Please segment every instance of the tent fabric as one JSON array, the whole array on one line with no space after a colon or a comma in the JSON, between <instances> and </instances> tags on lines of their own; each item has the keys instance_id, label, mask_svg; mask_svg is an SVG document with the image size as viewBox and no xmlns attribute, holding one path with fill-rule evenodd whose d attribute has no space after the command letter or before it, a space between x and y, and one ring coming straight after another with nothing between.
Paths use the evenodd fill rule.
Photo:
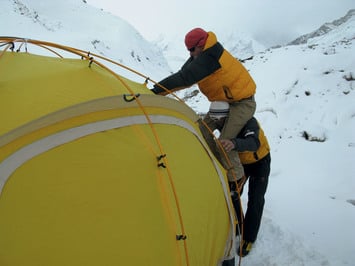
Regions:
<instances>
[{"instance_id":1,"label":"tent fabric","mask_svg":"<svg viewBox=\"0 0 355 266\"><path fill-rule=\"evenodd\" d=\"M87 60L56 58L47 57L25 53L16 53L6 52L1 58L0 68L2 89L1 93L2 97L7 99L0 107L0 113L9 115L2 117L2 125L0 128L0 134L12 129L20 124L28 123L36 118L63 108L95 99L130 92L114 76L106 72L101 68L94 64L89 65ZM137 93L149 93L145 85L133 82L121 77L124 82ZM12 116L13 113L21 113L21 115Z\"/></svg>"},{"instance_id":2,"label":"tent fabric","mask_svg":"<svg viewBox=\"0 0 355 266\"><path fill-rule=\"evenodd\" d=\"M198 117L188 106L176 100L152 94L146 86L111 73L95 63L88 64L88 60L58 58L27 53L0 51L0 190L0 265L156 265L220 265L223 259L235 256L234 229L235 217L230 199L225 172L208 148L199 130Z\"/></svg>"}]
</instances>

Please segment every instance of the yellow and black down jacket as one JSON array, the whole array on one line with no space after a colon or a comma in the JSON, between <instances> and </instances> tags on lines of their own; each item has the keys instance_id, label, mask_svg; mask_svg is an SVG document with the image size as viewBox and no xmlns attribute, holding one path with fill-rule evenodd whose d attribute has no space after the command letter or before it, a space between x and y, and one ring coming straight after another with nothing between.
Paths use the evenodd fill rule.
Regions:
<instances>
[{"instance_id":1,"label":"yellow and black down jacket","mask_svg":"<svg viewBox=\"0 0 355 266\"><path fill-rule=\"evenodd\" d=\"M266 137L264 133L257 120L254 117L248 121L244 127L240 132L237 137L232 140L235 145L235 149L237 150L242 164L251 164L256 162L260 160L266 156L270 152L270 148Z\"/></svg>"},{"instance_id":2,"label":"yellow and black down jacket","mask_svg":"<svg viewBox=\"0 0 355 266\"><path fill-rule=\"evenodd\" d=\"M178 72L173 74L158 83L170 91L177 91L191 86L197 83L202 93L211 101L224 101L233 102L250 97L255 94L256 89L256 85L249 73L242 64L227 51L223 47L217 40L216 35L212 32L208 32L208 37L203 52L196 58L190 57ZM166 95L166 91L156 84L152 90L156 94Z\"/></svg>"}]
</instances>

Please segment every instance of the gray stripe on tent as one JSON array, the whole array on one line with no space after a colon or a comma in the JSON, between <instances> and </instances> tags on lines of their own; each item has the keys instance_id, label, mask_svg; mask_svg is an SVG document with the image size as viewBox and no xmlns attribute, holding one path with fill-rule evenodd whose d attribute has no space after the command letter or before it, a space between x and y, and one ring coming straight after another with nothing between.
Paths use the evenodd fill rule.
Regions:
<instances>
[{"instance_id":1,"label":"gray stripe on tent","mask_svg":"<svg viewBox=\"0 0 355 266\"><path fill-rule=\"evenodd\" d=\"M91 113L110 110L117 110L126 108L139 107L136 101L127 102L122 95L117 96L112 96L96 99L71 106L65 108L45 115L20 126L0 136L0 147L5 145L18 138L31 132L55 123L59 123L63 120ZM194 122L199 119L195 112L186 105L173 99L169 99L168 97L158 97L155 95L140 95L139 98L140 103L146 108L164 108L170 110L172 110L184 115Z\"/></svg>"},{"instance_id":2,"label":"gray stripe on tent","mask_svg":"<svg viewBox=\"0 0 355 266\"><path fill-rule=\"evenodd\" d=\"M14 171L28 160L53 148L58 146L88 135L102 131L123 127L136 124L148 124L146 117L142 115L140 116L133 116L102 121L92 123L62 131L36 141L24 147L12 154L0 163L0 196L3 187L7 180ZM163 115L150 115L149 117L153 123L170 124L180 126L192 132L200 141L211 158L220 178L226 197L228 196L227 187L223 179L223 175L214 158L203 139L201 137L190 124L181 119L174 117Z\"/></svg>"}]
</instances>

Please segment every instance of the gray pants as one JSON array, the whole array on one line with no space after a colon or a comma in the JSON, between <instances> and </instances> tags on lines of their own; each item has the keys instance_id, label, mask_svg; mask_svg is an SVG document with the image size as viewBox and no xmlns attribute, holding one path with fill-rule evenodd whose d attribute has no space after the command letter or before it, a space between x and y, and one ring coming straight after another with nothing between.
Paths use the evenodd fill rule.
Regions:
<instances>
[{"instance_id":1,"label":"gray pants","mask_svg":"<svg viewBox=\"0 0 355 266\"><path fill-rule=\"evenodd\" d=\"M219 139L234 139L245 125L247 121L253 117L256 109L256 103L253 95L253 97L230 103L230 109L228 117L217 120L211 118L208 113L203 120L207 125L211 131L218 130L220 131ZM244 172L243 167L240 161L238 153L235 149L227 153L221 149L214 139L214 137L202 122L200 126L201 131L205 139L211 150L222 165L227 171L227 176L229 181L234 182L240 179L244 176ZM226 159L225 153L228 157Z\"/></svg>"}]
</instances>

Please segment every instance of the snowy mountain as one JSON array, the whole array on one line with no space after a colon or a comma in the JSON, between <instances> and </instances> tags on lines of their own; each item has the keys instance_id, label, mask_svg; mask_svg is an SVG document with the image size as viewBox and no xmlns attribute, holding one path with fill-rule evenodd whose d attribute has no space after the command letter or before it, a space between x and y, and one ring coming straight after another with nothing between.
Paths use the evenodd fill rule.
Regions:
<instances>
[{"instance_id":1,"label":"snowy mountain","mask_svg":"<svg viewBox=\"0 0 355 266\"><path fill-rule=\"evenodd\" d=\"M242 60L250 57L260 52L265 50L266 48L255 40L245 32L235 31L225 31L221 32L216 32L218 40L221 44L233 54L237 57ZM184 36L180 35L177 35L173 37L168 39L161 35L154 43L159 47L160 47L172 70L176 72L187 59L189 55L184 44Z\"/></svg>"},{"instance_id":2,"label":"snowy mountain","mask_svg":"<svg viewBox=\"0 0 355 266\"><path fill-rule=\"evenodd\" d=\"M136 70L144 73L149 76L156 72L168 73L169 67L161 51L154 45L143 38L139 32L128 23L120 18L84 3L85 1L66 0L45 2L38 0L0 0L0 16L2 21L5 22L0 24L0 34L3 36L11 36L35 39L51 42L55 42L105 56L130 67L134 66ZM133 80L137 76L131 76ZM131 75L126 72L125 76Z\"/></svg>"},{"instance_id":3,"label":"snowy mountain","mask_svg":"<svg viewBox=\"0 0 355 266\"><path fill-rule=\"evenodd\" d=\"M355 15L353 9L343 18L331 23L326 23L323 28L305 35L292 45L265 50L247 36L233 32L217 35L221 42L238 58L243 59L253 54L253 59L244 62L257 84L257 117L265 131L272 150L272 167L263 220L257 242L249 255L242 259L242 265L330 265L354 265L355 231L353 225L355 221L355 88ZM54 1L28 0L0 0L0 17L4 23L0 23L0 36L15 36L54 42L101 54L137 70L157 81L179 68L188 56L181 35L173 40L159 39L154 44L147 41L127 22L111 14L90 6L83 1L71 0ZM177 94L198 113L206 113L210 104L195 86ZM247 192L243 193L243 203L247 202Z\"/></svg>"},{"instance_id":4,"label":"snowy mountain","mask_svg":"<svg viewBox=\"0 0 355 266\"><path fill-rule=\"evenodd\" d=\"M338 27L345 23L349 20L354 18L355 13L355 9L352 9L343 17L332 22L324 23L321 27L314 31L310 33L303 35L299 37L293 41L290 42L289 45L293 45L302 44L306 43L309 39L316 37L321 36L326 34L334 29L336 30Z\"/></svg>"}]
</instances>

